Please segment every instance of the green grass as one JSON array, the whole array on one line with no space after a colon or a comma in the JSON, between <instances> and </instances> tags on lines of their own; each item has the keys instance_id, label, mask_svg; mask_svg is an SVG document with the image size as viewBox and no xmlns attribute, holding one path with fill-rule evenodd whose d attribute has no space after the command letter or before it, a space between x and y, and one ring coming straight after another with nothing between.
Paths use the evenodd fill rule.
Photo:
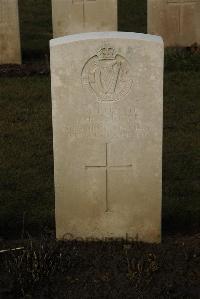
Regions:
<instances>
[{"instance_id":1,"label":"green grass","mask_svg":"<svg viewBox=\"0 0 200 299\"><path fill-rule=\"evenodd\" d=\"M47 76L39 77L35 76L27 78L0 78L1 94L0 127L1 137L0 145L1 149L1 186L0 195L1 201L0 220L0 236L14 235L19 237L22 231L24 218L25 230L36 235L45 228L54 229L54 200L53 167L52 133L51 116L50 80ZM168 72L165 76L164 121L164 152L163 169L164 173L163 188L163 228L168 231L192 229L196 230L199 224L200 214L199 200L200 188L199 182L200 164L200 126L199 122L200 116L200 104L199 100L200 88L200 77L198 72Z\"/></svg>"},{"instance_id":2,"label":"green grass","mask_svg":"<svg viewBox=\"0 0 200 299\"><path fill-rule=\"evenodd\" d=\"M30 231L38 231L46 226L53 227L53 210L54 204L53 181L53 164L52 141L51 112L50 87L49 78L43 77L34 77L30 78L5 78L0 80L1 92L1 105L0 130L1 134L0 145L1 149L0 153L1 169L1 187L0 194L1 204L0 217L1 221L0 228L0 236L7 234L18 234L22 232L23 218L23 214L25 217L25 227Z\"/></svg>"},{"instance_id":3,"label":"green grass","mask_svg":"<svg viewBox=\"0 0 200 299\"><path fill-rule=\"evenodd\" d=\"M54 200L53 167L52 133L51 114L50 80L49 76L33 76L18 78L0 78L0 172L0 237L20 237L24 229L33 235L37 235L46 228L49 230L54 229ZM199 204L200 190L199 180L200 166L200 103L199 99L200 91L200 53L189 50L169 49L166 52L166 59L164 88L164 130L163 183L163 229L167 231L181 231L189 229L197 230L200 224L200 208ZM26 63L38 63L45 59L45 55L49 55L48 42L52 35L51 20L51 0L20 0L21 31L23 55ZM126 31L146 32L146 0L119 0L119 29Z\"/></svg>"},{"instance_id":4,"label":"green grass","mask_svg":"<svg viewBox=\"0 0 200 299\"><path fill-rule=\"evenodd\" d=\"M166 227L180 229L181 227L198 229L200 222L200 207L199 203L200 189L199 181L200 161L200 104L199 100L200 88L200 72L165 72L164 122L164 157L163 161L164 165L163 195L164 221Z\"/></svg>"}]
</instances>

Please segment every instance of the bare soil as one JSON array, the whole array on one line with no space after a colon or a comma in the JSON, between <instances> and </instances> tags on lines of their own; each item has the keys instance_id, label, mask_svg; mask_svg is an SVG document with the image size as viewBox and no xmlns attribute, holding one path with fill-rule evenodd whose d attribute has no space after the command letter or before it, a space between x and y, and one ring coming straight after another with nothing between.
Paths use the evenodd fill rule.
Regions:
<instances>
[{"instance_id":1,"label":"bare soil","mask_svg":"<svg viewBox=\"0 0 200 299\"><path fill-rule=\"evenodd\" d=\"M154 244L119 242L81 242L69 241L57 242L51 239L38 241L3 243L1 248L5 248L19 246L24 246L24 249L0 254L1 269L0 272L0 298L4 299L15 298L46 298L50 299L61 298L139 298L181 298L179 299L188 298L200 298L200 234L190 236L175 236L165 237L162 244Z\"/></svg>"}]
</instances>

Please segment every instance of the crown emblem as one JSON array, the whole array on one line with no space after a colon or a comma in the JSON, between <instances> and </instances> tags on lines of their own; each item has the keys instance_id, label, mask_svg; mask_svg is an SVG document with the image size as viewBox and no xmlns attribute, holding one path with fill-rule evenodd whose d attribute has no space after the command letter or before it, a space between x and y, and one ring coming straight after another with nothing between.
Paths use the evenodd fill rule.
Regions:
<instances>
[{"instance_id":1,"label":"crown emblem","mask_svg":"<svg viewBox=\"0 0 200 299\"><path fill-rule=\"evenodd\" d=\"M101 60L114 60L116 57L115 49L111 47L106 46L102 48L98 51L97 55L100 61Z\"/></svg>"}]
</instances>

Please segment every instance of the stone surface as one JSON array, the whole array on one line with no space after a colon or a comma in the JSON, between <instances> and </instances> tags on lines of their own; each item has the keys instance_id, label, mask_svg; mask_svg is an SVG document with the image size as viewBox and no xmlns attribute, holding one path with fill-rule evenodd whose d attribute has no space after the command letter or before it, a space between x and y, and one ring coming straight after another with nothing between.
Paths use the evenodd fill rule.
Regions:
<instances>
[{"instance_id":1,"label":"stone surface","mask_svg":"<svg viewBox=\"0 0 200 299\"><path fill-rule=\"evenodd\" d=\"M117 0L52 0L53 31L54 37L58 37L76 33L90 32L103 31L117 31Z\"/></svg>"},{"instance_id":2,"label":"stone surface","mask_svg":"<svg viewBox=\"0 0 200 299\"><path fill-rule=\"evenodd\" d=\"M20 64L21 62L20 36L19 27L18 5L18 1L16 0L0 0L0 64Z\"/></svg>"},{"instance_id":3,"label":"stone surface","mask_svg":"<svg viewBox=\"0 0 200 299\"><path fill-rule=\"evenodd\" d=\"M69 236L76 238L91 238L131 238L151 242L159 242L161 226L161 185L162 163L162 113L163 91L163 43L161 38L153 36L133 33L109 32L105 33L89 33L54 39L50 42L51 54L51 64L54 148L54 159L56 206L56 224L57 238Z\"/></svg>"},{"instance_id":4,"label":"stone surface","mask_svg":"<svg viewBox=\"0 0 200 299\"><path fill-rule=\"evenodd\" d=\"M159 35L163 37L165 46L179 46L183 47L190 46L196 43L200 45L200 0L148 0L148 33Z\"/></svg>"}]
</instances>

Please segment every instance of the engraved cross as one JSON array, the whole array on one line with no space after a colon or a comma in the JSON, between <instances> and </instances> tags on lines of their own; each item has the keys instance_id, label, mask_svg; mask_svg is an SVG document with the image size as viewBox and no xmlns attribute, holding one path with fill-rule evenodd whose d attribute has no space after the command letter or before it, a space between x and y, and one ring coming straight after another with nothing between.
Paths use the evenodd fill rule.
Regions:
<instances>
[{"instance_id":1,"label":"engraved cross","mask_svg":"<svg viewBox=\"0 0 200 299\"><path fill-rule=\"evenodd\" d=\"M199 2L199 0L167 0L167 4L171 5L175 5L179 7L179 26L178 30L180 35L182 31L181 20L182 22L183 12L183 6L186 5L191 5Z\"/></svg>"},{"instance_id":2,"label":"engraved cross","mask_svg":"<svg viewBox=\"0 0 200 299\"><path fill-rule=\"evenodd\" d=\"M106 201L105 205L106 207L105 212L110 212L109 201L109 169L114 168L128 168L132 167L132 164L122 165L110 165L109 161L108 150L108 143L106 143L105 148L105 164L103 165L86 165L85 168L86 170L92 168L101 168L105 169L106 181Z\"/></svg>"},{"instance_id":3,"label":"engraved cross","mask_svg":"<svg viewBox=\"0 0 200 299\"><path fill-rule=\"evenodd\" d=\"M72 0L72 4L81 4L82 6L82 10L83 24L85 27L85 20L86 22L85 17L85 4L88 2L96 2L96 0Z\"/></svg>"}]
</instances>

